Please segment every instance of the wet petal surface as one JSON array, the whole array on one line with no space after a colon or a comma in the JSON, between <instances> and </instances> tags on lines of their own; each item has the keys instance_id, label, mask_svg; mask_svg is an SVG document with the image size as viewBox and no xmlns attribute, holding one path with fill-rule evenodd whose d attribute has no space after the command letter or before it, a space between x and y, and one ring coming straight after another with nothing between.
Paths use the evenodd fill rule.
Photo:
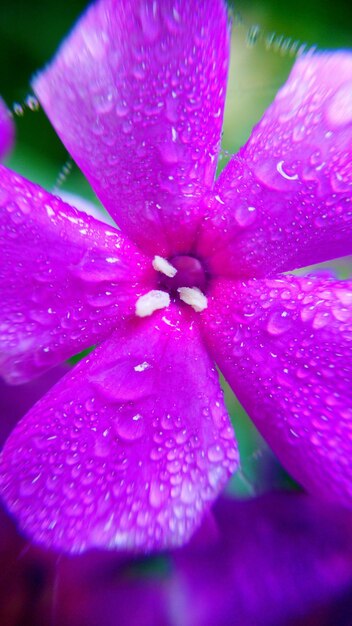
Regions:
<instances>
[{"instance_id":1,"label":"wet petal surface","mask_svg":"<svg viewBox=\"0 0 352 626\"><path fill-rule=\"evenodd\" d=\"M150 252L163 255L190 249L202 214L198 203L204 187L212 186L215 172L222 124L229 50L229 30L225 3L221 0L190 0L186 2L139 0L104 0L92 6L63 45L53 63L34 82L35 92L59 135L110 213L131 238Z\"/></svg>"},{"instance_id":2,"label":"wet petal surface","mask_svg":"<svg viewBox=\"0 0 352 626\"><path fill-rule=\"evenodd\" d=\"M23 419L7 441L1 456L1 490L3 498L23 529L36 541L61 550L77 552L96 546L151 550L184 543L200 522L203 514L238 465L238 455L234 436L225 407L216 371L202 345L192 317L188 322L174 309L141 321L133 321L101 346L52 389Z\"/></svg>"},{"instance_id":3,"label":"wet petal surface","mask_svg":"<svg viewBox=\"0 0 352 626\"><path fill-rule=\"evenodd\" d=\"M34 184L0 165L0 230L1 252L0 280L1 286L0 329L0 373L10 383L26 382L56 364L106 337L125 315L133 314L137 297L153 286L153 273L150 260L145 257L118 231L71 207Z\"/></svg>"},{"instance_id":4,"label":"wet petal surface","mask_svg":"<svg viewBox=\"0 0 352 626\"><path fill-rule=\"evenodd\" d=\"M286 276L279 279L265 280L253 280L245 282L219 281L208 299L208 309L202 314L207 342L220 369L252 419L288 471L309 490L326 498L352 506L352 308L352 282L315 277L300 277Z\"/></svg>"},{"instance_id":5,"label":"wet petal surface","mask_svg":"<svg viewBox=\"0 0 352 626\"><path fill-rule=\"evenodd\" d=\"M275 272L292 270L352 253L352 54L344 52L308 55L297 61L287 82L254 130L247 144L232 159L219 178L210 205L211 220L205 223L206 228L202 237L199 248L202 254L213 256L210 262L214 272L234 277L266 276Z\"/></svg>"}]
</instances>

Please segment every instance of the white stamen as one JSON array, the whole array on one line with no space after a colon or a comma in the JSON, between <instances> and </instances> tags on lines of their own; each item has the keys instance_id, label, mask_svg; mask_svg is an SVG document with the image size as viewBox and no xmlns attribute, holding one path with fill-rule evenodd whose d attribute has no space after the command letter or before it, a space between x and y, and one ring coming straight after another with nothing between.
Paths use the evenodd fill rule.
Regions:
<instances>
[{"instance_id":1,"label":"white stamen","mask_svg":"<svg viewBox=\"0 0 352 626\"><path fill-rule=\"evenodd\" d=\"M187 304L189 304L196 312L200 312L207 308L207 297L203 294L201 290L196 287L182 287L177 290L180 295L180 299Z\"/></svg>"},{"instance_id":2,"label":"white stamen","mask_svg":"<svg viewBox=\"0 0 352 626\"><path fill-rule=\"evenodd\" d=\"M170 302L170 297L168 293L160 290L152 290L144 295L139 297L136 303L135 311L137 316L142 317L150 316L154 311L164 308L169 306Z\"/></svg>"},{"instance_id":3,"label":"white stamen","mask_svg":"<svg viewBox=\"0 0 352 626\"><path fill-rule=\"evenodd\" d=\"M156 255L153 260L152 262L153 268L157 271L158 271L171 278L172 278L176 275L177 271L177 269L164 258L160 256Z\"/></svg>"}]
</instances>

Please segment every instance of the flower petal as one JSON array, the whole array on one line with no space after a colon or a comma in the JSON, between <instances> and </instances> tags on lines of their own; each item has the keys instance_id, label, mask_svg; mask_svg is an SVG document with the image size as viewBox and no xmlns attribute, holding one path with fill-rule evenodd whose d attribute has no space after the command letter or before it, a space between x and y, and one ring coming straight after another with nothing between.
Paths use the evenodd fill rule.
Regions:
<instances>
[{"instance_id":1,"label":"flower petal","mask_svg":"<svg viewBox=\"0 0 352 626\"><path fill-rule=\"evenodd\" d=\"M242 282L219 281L208 300L209 305L202 318L205 322L207 341L221 370L260 431L289 472L308 489L325 498L336 500L352 506L352 317L352 281L337 281L325 278L285 276L279 279Z\"/></svg>"},{"instance_id":2,"label":"flower petal","mask_svg":"<svg viewBox=\"0 0 352 626\"><path fill-rule=\"evenodd\" d=\"M108 548L159 549L185 542L200 522L203 513L220 491L238 463L238 453L215 369L201 343L196 326L171 309L166 315L159 314L145 320L132 320L82 362L32 409L13 432L3 450L1 464L1 491L5 501L23 529L37 542L67 551L78 552L96 546Z\"/></svg>"},{"instance_id":3,"label":"flower petal","mask_svg":"<svg viewBox=\"0 0 352 626\"><path fill-rule=\"evenodd\" d=\"M0 279L1 287L0 328L0 372L9 383L26 382L59 362L92 345L108 335L122 316L134 312L135 303L140 294L153 287L153 272L151 262L116 230L73 208L32 183L0 165L0 233L1 255Z\"/></svg>"},{"instance_id":4,"label":"flower petal","mask_svg":"<svg viewBox=\"0 0 352 626\"><path fill-rule=\"evenodd\" d=\"M10 113L1 97L0 98L0 159L2 159L9 151L12 147L14 140L15 131L13 121Z\"/></svg>"},{"instance_id":5,"label":"flower petal","mask_svg":"<svg viewBox=\"0 0 352 626\"><path fill-rule=\"evenodd\" d=\"M287 82L254 130L247 144L230 162L218 180L211 204L212 226L207 222L207 231L201 246L207 254L211 248L216 252L211 262L214 272L226 267L228 276L239 277L266 276L275 272L291 270L352 253L352 54L344 52L307 55L297 61ZM226 233L226 242L216 234L219 224Z\"/></svg>"},{"instance_id":6,"label":"flower petal","mask_svg":"<svg viewBox=\"0 0 352 626\"><path fill-rule=\"evenodd\" d=\"M156 1L148 0L102 0L91 7L65 42L52 64L34 82L34 90L62 140L92 185L105 207L132 239L150 252L163 255L188 249L193 241L201 214L199 200L204 188L213 185L222 124L229 51L229 30L225 3L221 0Z\"/></svg>"}]
</instances>

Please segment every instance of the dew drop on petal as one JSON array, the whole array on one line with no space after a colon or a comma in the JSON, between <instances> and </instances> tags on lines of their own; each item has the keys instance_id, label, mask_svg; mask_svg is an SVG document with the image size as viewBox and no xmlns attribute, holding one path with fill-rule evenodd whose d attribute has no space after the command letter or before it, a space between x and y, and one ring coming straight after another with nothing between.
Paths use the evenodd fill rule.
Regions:
<instances>
[{"instance_id":1,"label":"dew drop on petal","mask_svg":"<svg viewBox=\"0 0 352 626\"><path fill-rule=\"evenodd\" d=\"M221 446L217 444L212 446L208 449L207 455L210 462L214 462L215 463L220 461L223 460L224 456L224 452Z\"/></svg>"},{"instance_id":2,"label":"dew drop on petal","mask_svg":"<svg viewBox=\"0 0 352 626\"><path fill-rule=\"evenodd\" d=\"M349 81L340 87L340 88L329 103L328 106L327 112L330 122L336 126L345 125L352 121L352 81Z\"/></svg>"},{"instance_id":3,"label":"dew drop on petal","mask_svg":"<svg viewBox=\"0 0 352 626\"><path fill-rule=\"evenodd\" d=\"M280 335L286 332L290 329L291 325L291 320L287 311L283 311L281 312L277 311L270 315L267 324L267 331L272 335Z\"/></svg>"},{"instance_id":4,"label":"dew drop on petal","mask_svg":"<svg viewBox=\"0 0 352 626\"><path fill-rule=\"evenodd\" d=\"M140 413L130 414L121 413L121 414L117 416L115 423L116 433L123 439L127 441L133 441L139 439L144 435L145 431L145 424L144 417Z\"/></svg>"},{"instance_id":5,"label":"dew drop on petal","mask_svg":"<svg viewBox=\"0 0 352 626\"><path fill-rule=\"evenodd\" d=\"M156 480L152 480L150 487L149 494L149 501L151 506L155 508L160 508L163 504L168 498L170 494L168 489L165 484L160 482Z\"/></svg>"},{"instance_id":6,"label":"dew drop on petal","mask_svg":"<svg viewBox=\"0 0 352 626\"><path fill-rule=\"evenodd\" d=\"M256 207L252 206L240 206L235 212L235 218L239 225L243 227L250 226L256 219L257 212Z\"/></svg>"}]
</instances>

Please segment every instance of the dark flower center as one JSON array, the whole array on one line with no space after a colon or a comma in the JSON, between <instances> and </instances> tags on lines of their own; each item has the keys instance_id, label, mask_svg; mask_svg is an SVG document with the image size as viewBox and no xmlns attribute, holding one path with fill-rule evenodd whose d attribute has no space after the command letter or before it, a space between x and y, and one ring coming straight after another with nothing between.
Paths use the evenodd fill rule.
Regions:
<instances>
[{"instance_id":1,"label":"dark flower center","mask_svg":"<svg viewBox=\"0 0 352 626\"><path fill-rule=\"evenodd\" d=\"M182 287L196 287L204 293L206 287L207 281L206 273L200 261L194 257L186 255L176 255L168 260L177 271L176 275L172 278L162 275L160 278L160 288L165 289L171 293Z\"/></svg>"}]
</instances>

